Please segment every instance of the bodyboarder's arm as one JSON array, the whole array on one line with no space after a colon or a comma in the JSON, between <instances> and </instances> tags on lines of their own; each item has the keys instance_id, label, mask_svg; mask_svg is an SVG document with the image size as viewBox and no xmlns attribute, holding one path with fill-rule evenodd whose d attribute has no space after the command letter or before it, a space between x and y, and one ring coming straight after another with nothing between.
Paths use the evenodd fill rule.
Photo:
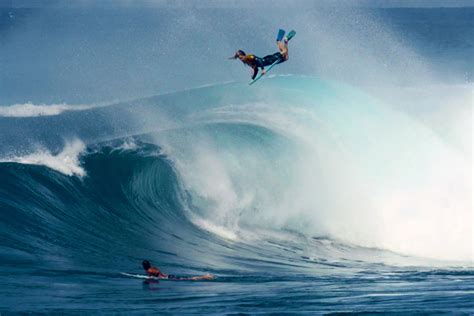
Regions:
<instances>
[{"instance_id":1,"label":"bodyboarder's arm","mask_svg":"<svg viewBox=\"0 0 474 316\"><path fill-rule=\"evenodd\" d=\"M258 68L255 64L252 68L253 68L254 72L252 76L252 80L255 79L256 75L257 77L258 72Z\"/></svg>"}]
</instances>

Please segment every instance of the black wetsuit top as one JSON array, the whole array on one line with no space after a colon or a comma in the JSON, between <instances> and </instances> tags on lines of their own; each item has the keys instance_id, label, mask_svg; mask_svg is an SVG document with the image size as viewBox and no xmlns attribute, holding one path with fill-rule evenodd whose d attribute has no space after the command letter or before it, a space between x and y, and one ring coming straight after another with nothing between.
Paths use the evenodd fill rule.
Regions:
<instances>
[{"instance_id":1,"label":"black wetsuit top","mask_svg":"<svg viewBox=\"0 0 474 316\"><path fill-rule=\"evenodd\" d=\"M277 64L284 62L285 60L283 56L280 52L278 52L271 55L268 55L262 58L260 57L255 56L255 63L256 67L254 69L254 73L252 77L252 79L256 79L254 78L256 77L258 72L258 68L262 68L262 70L265 66L269 66L276 62L277 62Z\"/></svg>"},{"instance_id":2,"label":"black wetsuit top","mask_svg":"<svg viewBox=\"0 0 474 316\"><path fill-rule=\"evenodd\" d=\"M283 55L279 52L278 52L271 55L268 55L262 58L256 56L256 62L258 67L262 68L266 66L269 66L278 61L277 64L281 63L285 61Z\"/></svg>"}]
</instances>

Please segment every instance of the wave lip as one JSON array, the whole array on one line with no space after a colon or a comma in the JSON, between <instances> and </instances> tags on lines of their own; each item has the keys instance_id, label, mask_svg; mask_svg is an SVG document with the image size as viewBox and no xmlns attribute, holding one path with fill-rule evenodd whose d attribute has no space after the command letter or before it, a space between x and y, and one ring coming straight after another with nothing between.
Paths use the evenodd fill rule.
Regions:
<instances>
[{"instance_id":1,"label":"wave lip","mask_svg":"<svg viewBox=\"0 0 474 316\"><path fill-rule=\"evenodd\" d=\"M35 104L28 102L23 104L17 104L6 106L0 106L0 117L26 117L49 116L53 116L58 115L66 111L77 111L90 109L95 106L89 105L69 105L64 103L47 105L45 104Z\"/></svg>"},{"instance_id":2,"label":"wave lip","mask_svg":"<svg viewBox=\"0 0 474 316\"><path fill-rule=\"evenodd\" d=\"M62 151L57 154L52 154L49 150L41 149L34 153L22 156L17 156L0 160L0 162L13 162L23 164L38 165L42 165L66 175L70 176L74 176L74 175L82 177L86 175L85 170L80 165L79 156L86 148L84 143L78 139L74 140L66 143Z\"/></svg>"}]
</instances>

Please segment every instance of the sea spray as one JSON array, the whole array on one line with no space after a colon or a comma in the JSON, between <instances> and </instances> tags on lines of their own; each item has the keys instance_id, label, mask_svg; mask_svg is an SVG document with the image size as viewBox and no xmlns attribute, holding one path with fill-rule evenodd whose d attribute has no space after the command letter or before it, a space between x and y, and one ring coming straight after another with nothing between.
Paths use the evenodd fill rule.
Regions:
<instances>
[{"instance_id":1,"label":"sea spray","mask_svg":"<svg viewBox=\"0 0 474 316\"><path fill-rule=\"evenodd\" d=\"M80 139L75 139L65 143L64 148L58 153L52 153L45 149L39 149L33 153L20 156L14 156L1 159L0 162L14 162L22 164L38 165L42 165L69 176L77 176L82 177L86 175L86 171L80 166L80 156L85 149L85 145Z\"/></svg>"}]
</instances>

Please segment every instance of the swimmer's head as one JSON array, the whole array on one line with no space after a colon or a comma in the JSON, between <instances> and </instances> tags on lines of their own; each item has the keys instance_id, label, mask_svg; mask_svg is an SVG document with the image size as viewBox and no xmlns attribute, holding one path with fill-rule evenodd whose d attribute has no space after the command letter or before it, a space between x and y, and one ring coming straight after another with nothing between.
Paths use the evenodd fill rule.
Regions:
<instances>
[{"instance_id":1,"label":"swimmer's head","mask_svg":"<svg viewBox=\"0 0 474 316\"><path fill-rule=\"evenodd\" d=\"M147 260L143 260L142 265L145 270L148 270L151 266L150 262Z\"/></svg>"}]
</instances>

